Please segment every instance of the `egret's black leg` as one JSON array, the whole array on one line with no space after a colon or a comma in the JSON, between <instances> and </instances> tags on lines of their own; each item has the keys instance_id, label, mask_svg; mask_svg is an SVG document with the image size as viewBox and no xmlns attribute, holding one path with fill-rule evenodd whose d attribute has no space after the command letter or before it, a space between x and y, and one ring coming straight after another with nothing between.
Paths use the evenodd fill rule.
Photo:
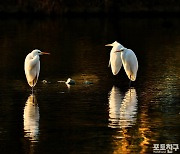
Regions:
<instances>
[{"instance_id":1,"label":"egret's black leg","mask_svg":"<svg viewBox=\"0 0 180 154\"><path fill-rule=\"evenodd\" d=\"M130 89L131 83L131 74L130 77L129 87Z\"/></svg>"}]
</instances>

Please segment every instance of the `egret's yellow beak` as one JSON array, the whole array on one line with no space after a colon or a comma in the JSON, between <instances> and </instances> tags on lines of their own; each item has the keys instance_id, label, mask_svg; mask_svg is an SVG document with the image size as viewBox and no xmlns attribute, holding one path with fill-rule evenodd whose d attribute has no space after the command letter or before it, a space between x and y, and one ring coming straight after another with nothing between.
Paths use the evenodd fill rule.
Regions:
<instances>
[{"instance_id":1,"label":"egret's yellow beak","mask_svg":"<svg viewBox=\"0 0 180 154\"><path fill-rule=\"evenodd\" d=\"M46 54L49 55L51 53L45 52L41 52L42 55Z\"/></svg>"},{"instance_id":2,"label":"egret's yellow beak","mask_svg":"<svg viewBox=\"0 0 180 154\"><path fill-rule=\"evenodd\" d=\"M104 45L107 46L114 46L111 44L106 44L108 45Z\"/></svg>"}]
</instances>

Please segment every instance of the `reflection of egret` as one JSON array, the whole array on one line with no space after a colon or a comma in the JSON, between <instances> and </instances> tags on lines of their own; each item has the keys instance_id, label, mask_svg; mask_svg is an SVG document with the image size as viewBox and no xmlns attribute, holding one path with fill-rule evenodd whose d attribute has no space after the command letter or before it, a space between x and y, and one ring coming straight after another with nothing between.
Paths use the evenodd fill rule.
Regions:
<instances>
[{"instance_id":1,"label":"reflection of egret","mask_svg":"<svg viewBox=\"0 0 180 154\"><path fill-rule=\"evenodd\" d=\"M120 112L120 116L122 127L128 127L132 125L132 123L133 125L136 119L135 117L137 113L137 99L136 90L134 88L130 88L126 93L121 105Z\"/></svg>"},{"instance_id":2,"label":"reflection of egret","mask_svg":"<svg viewBox=\"0 0 180 154\"><path fill-rule=\"evenodd\" d=\"M32 87L32 91L33 89L33 88L36 84L39 76L40 68L40 60L39 55L48 54L50 53L44 52L39 51L41 50L36 49L34 50L26 56L24 64L24 68L26 77L29 85L30 86Z\"/></svg>"},{"instance_id":3,"label":"reflection of egret","mask_svg":"<svg viewBox=\"0 0 180 154\"><path fill-rule=\"evenodd\" d=\"M110 121L113 122L109 125L112 127L116 127L117 124L118 126L120 114L120 107L122 100L122 96L118 88L114 86L113 85L112 89L109 94L109 110L110 108L109 113Z\"/></svg>"},{"instance_id":4,"label":"reflection of egret","mask_svg":"<svg viewBox=\"0 0 180 154\"><path fill-rule=\"evenodd\" d=\"M133 125L136 119L135 117L137 112L137 101L136 90L133 88L129 89L125 94L124 98L123 99L122 95L117 87L113 86L112 89L109 94L109 119L110 123L109 126L113 128L122 128L129 127Z\"/></svg>"},{"instance_id":5,"label":"reflection of egret","mask_svg":"<svg viewBox=\"0 0 180 154\"><path fill-rule=\"evenodd\" d=\"M34 142L38 140L39 128L39 121L40 117L39 113L39 109L35 95L34 96L33 94L29 96L26 102L26 104L24 110L24 130L26 134L25 137L31 138L29 139Z\"/></svg>"}]
</instances>

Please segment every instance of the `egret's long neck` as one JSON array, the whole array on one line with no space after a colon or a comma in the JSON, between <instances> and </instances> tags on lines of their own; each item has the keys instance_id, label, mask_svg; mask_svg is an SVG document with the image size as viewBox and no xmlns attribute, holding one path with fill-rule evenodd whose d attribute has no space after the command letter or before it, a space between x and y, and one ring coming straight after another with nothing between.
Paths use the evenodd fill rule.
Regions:
<instances>
[{"instance_id":1,"label":"egret's long neck","mask_svg":"<svg viewBox=\"0 0 180 154\"><path fill-rule=\"evenodd\" d=\"M117 47L117 50L121 50L123 47L124 49L126 48L122 45L120 43Z\"/></svg>"},{"instance_id":2,"label":"egret's long neck","mask_svg":"<svg viewBox=\"0 0 180 154\"><path fill-rule=\"evenodd\" d=\"M30 68L33 68L39 61L39 55L34 55L36 56L31 56L29 63Z\"/></svg>"},{"instance_id":3,"label":"egret's long neck","mask_svg":"<svg viewBox=\"0 0 180 154\"><path fill-rule=\"evenodd\" d=\"M121 47L121 45L119 44L116 45L112 47L114 48L111 49L115 50L115 51L120 49Z\"/></svg>"},{"instance_id":4,"label":"egret's long neck","mask_svg":"<svg viewBox=\"0 0 180 154\"><path fill-rule=\"evenodd\" d=\"M32 58L36 57L37 55L38 57L40 56L36 53L31 52L33 53L31 53Z\"/></svg>"},{"instance_id":5,"label":"egret's long neck","mask_svg":"<svg viewBox=\"0 0 180 154\"><path fill-rule=\"evenodd\" d=\"M30 59L33 59L34 57L33 53L30 53L29 56Z\"/></svg>"}]
</instances>

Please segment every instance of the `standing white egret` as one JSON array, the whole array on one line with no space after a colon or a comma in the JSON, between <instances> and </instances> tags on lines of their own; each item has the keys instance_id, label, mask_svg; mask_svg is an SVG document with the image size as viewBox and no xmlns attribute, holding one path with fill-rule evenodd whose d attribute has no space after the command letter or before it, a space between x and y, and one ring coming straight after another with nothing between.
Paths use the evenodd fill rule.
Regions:
<instances>
[{"instance_id":1,"label":"standing white egret","mask_svg":"<svg viewBox=\"0 0 180 154\"><path fill-rule=\"evenodd\" d=\"M136 79L138 68L138 61L136 56L134 52L130 49L128 49L122 46L119 51L118 49L116 52L120 52L121 54L121 58L123 65L124 68L127 75L130 80L130 82L133 81L137 80Z\"/></svg>"},{"instance_id":2,"label":"standing white egret","mask_svg":"<svg viewBox=\"0 0 180 154\"><path fill-rule=\"evenodd\" d=\"M40 59L39 55L47 54L51 54L46 52L41 52L40 50L36 49L34 50L26 56L24 64L24 68L27 81L30 87L31 85L32 89L33 92L33 88L36 84L37 83L40 71Z\"/></svg>"},{"instance_id":3,"label":"standing white egret","mask_svg":"<svg viewBox=\"0 0 180 154\"><path fill-rule=\"evenodd\" d=\"M113 75L117 75L121 68L122 64L121 56L119 55L122 55L118 52L115 51L118 51L122 48L124 47L119 43L116 41L114 43L105 45L106 46L112 46L112 48L110 53L109 68L111 65L111 68Z\"/></svg>"}]
</instances>

